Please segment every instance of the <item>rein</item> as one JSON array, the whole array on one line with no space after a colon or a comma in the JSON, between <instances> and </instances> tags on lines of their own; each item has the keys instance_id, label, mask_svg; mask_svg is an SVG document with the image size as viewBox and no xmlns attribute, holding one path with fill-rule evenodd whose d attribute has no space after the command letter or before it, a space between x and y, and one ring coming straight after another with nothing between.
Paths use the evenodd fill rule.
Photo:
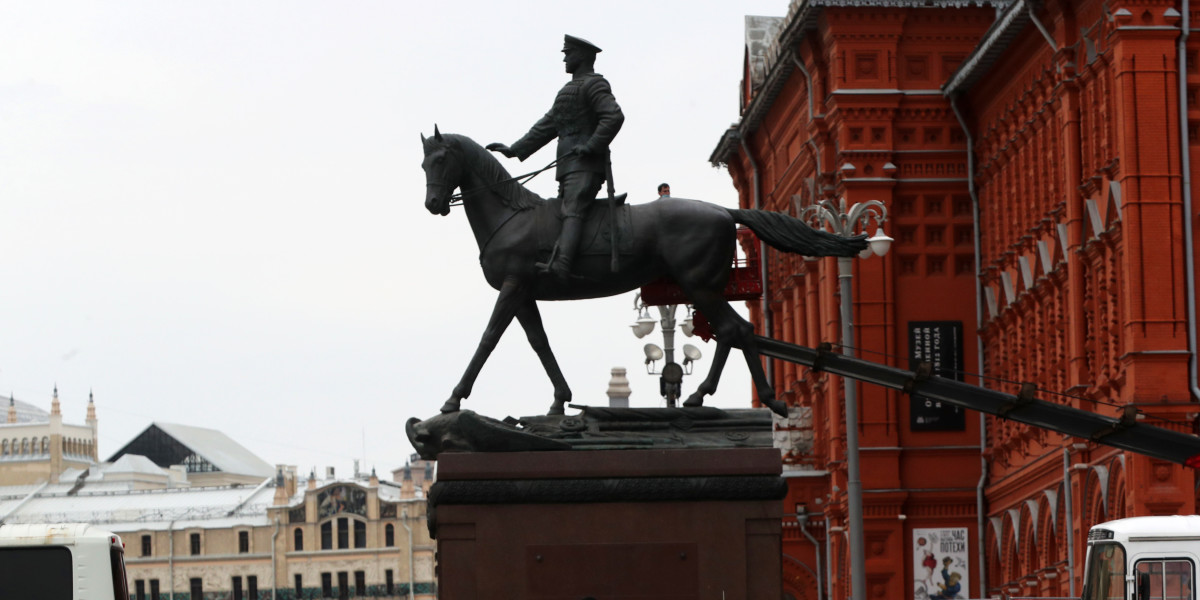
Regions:
<instances>
[{"instance_id":1,"label":"rein","mask_svg":"<svg viewBox=\"0 0 1200 600\"><path fill-rule=\"evenodd\" d=\"M450 198L449 206L461 206L463 201L463 196L470 193L485 190L489 190L498 185L516 181L519 185L523 185L531 180L539 174L556 166L559 160L557 159L540 169L524 174L515 176L488 184L480 187L454 194Z\"/></svg>"}]
</instances>

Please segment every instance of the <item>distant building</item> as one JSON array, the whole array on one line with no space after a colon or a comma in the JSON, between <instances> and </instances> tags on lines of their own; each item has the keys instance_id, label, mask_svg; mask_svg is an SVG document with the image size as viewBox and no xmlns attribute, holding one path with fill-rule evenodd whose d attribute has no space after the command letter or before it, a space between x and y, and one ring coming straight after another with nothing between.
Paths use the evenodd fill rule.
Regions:
<instances>
[{"instance_id":1,"label":"distant building","mask_svg":"<svg viewBox=\"0 0 1200 600\"><path fill-rule=\"evenodd\" d=\"M90 392L85 425L64 425L56 386L54 388L50 413L12 397L0 398L0 404L7 406L6 417L0 424L0 485L8 485L50 481L56 482L65 469L84 469L96 461L98 456L97 421L94 403Z\"/></svg>"},{"instance_id":2,"label":"distant building","mask_svg":"<svg viewBox=\"0 0 1200 600\"><path fill-rule=\"evenodd\" d=\"M131 600L235 600L372 597L406 597L411 584L415 598L435 598L434 547L425 524L425 496L434 478L432 464L420 461L393 471L394 481L381 481L373 474L337 479L330 467L320 481L312 471L301 485L295 466L272 467L220 431L155 422L104 463L95 462L95 426L90 429L90 457L80 456L57 473L42 467L40 480L27 463L47 462L31 451L0 459L0 523L88 522L120 534L125 544ZM52 455L54 423L39 420L46 412L10 401L10 411L26 414L26 423L44 426L47 430L21 429L18 441L46 433L47 455ZM9 438L16 429L11 422L1 432ZM89 423L95 423L93 403L89 403ZM57 397L50 416L57 413Z\"/></svg>"},{"instance_id":3,"label":"distant building","mask_svg":"<svg viewBox=\"0 0 1200 600\"><path fill-rule=\"evenodd\" d=\"M176 465L182 465L188 474L189 481L195 486L242 484L257 484L275 474L274 468L220 431L197 427L157 422L151 425L109 458L109 462L115 462L126 456L142 456L158 467L166 469Z\"/></svg>"}]
</instances>

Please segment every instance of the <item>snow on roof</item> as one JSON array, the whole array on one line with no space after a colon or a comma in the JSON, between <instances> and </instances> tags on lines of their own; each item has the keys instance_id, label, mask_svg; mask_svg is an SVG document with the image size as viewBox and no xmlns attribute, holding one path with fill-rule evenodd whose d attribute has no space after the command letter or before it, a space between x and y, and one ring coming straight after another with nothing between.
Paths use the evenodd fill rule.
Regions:
<instances>
[{"instance_id":1,"label":"snow on roof","mask_svg":"<svg viewBox=\"0 0 1200 600\"><path fill-rule=\"evenodd\" d=\"M395 502L401 500L401 489L397 486L390 485L386 482L380 481L381 485L378 486L378 496L381 501Z\"/></svg>"},{"instance_id":2,"label":"snow on roof","mask_svg":"<svg viewBox=\"0 0 1200 600\"><path fill-rule=\"evenodd\" d=\"M122 473L147 474L163 476L167 473L152 461L144 456L135 454L125 454L112 464L102 469L102 472L106 474L111 473L113 474Z\"/></svg>"},{"instance_id":3,"label":"snow on roof","mask_svg":"<svg viewBox=\"0 0 1200 600\"><path fill-rule=\"evenodd\" d=\"M7 415L7 411L11 400L16 409L17 420L17 424L44 423L49 422L49 413L41 408L23 401L13 399L8 397L0 396L0 416ZM8 423L0 423L0 425L5 425Z\"/></svg>"},{"instance_id":4,"label":"snow on roof","mask_svg":"<svg viewBox=\"0 0 1200 600\"><path fill-rule=\"evenodd\" d=\"M243 522L266 523L266 510L272 503L275 489L270 486L251 486L140 490L95 491L94 484L86 484L82 490L72 496L58 486L50 487L30 500L5 521L11 523L40 522L86 522L102 524L137 524L130 529L147 528L154 523L166 524L172 521L185 521L191 523L203 523L205 527L214 527L211 523L225 519L234 519ZM0 510L11 500L0 500Z\"/></svg>"},{"instance_id":5,"label":"snow on roof","mask_svg":"<svg viewBox=\"0 0 1200 600\"><path fill-rule=\"evenodd\" d=\"M73 467L68 467L59 474L59 481L73 481L79 477L79 476L88 471L88 469L81 469Z\"/></svg>"},{"instance_id":6,"label":"snow on roof","mask_svg":"<svg viewBox=\"0 0 1200 600\"><path fill-rule=\"evenodd\" d=\"M264 511L258 514L239 515L234 517L210 519L179 519L170 521L140 522L132 521L103 523L105 528L115 533L120 534L141 531L159 531L193 529L227 529L232 527L245 526L258 527L272 524Z\"/></svg>"},{"instance_id":7,"label":"snow on roof","mask_svg":"<svg viewBox=\"0 0 1200 600\"><path fill-rule=\"evenodd\" d=\"M220 470L227 473L269 477L274 476L274 468L244 447L222 432L212 429L168 423L156 422L150 426L156 427L166 433Z\"/></svg>"}]
</instances>

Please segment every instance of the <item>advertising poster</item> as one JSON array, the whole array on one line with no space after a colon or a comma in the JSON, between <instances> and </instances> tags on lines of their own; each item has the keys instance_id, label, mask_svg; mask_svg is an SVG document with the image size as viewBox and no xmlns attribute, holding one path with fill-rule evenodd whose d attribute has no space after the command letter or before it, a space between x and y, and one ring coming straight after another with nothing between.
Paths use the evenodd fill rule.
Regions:
<instances>
[{"instance_id":1,"label":"advertising poster","mask_svg":"<svg viewBox=\"0 0 1200 600\"><path fill-rule=\"evenodd\" d=\"M961 321L922 321L908 323L909 357L909 368L915 370L920 362L930 362L932 369L932 375L962 381L964 361L963 338L963 325ZM910 427L912 431L965 431L965 414L963 409L940 401L914 394L910 398Z\"/></svg>"},{"instance_id":2,"label":"advertising poster","mask_svg":"<svg viewBox=\"0 0 1200 600\"><path fill-rule=\"evenodd\" d=\"M968 543L968 528L913 528L914 600L960 600L969 598L970 588Z\"/></svg>"}]
</instances>

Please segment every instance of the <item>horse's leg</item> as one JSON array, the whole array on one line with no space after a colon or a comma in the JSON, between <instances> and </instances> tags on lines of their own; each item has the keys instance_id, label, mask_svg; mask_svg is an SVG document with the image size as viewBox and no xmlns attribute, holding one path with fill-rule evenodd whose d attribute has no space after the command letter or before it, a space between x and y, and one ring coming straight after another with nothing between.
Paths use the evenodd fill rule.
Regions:
<instances>
[{"instance_id":1,"label":"horse's leg","mask_svg":"<svg viewBox=\"0 0 1200 600\"><path fill-rule=\"evenodd\" d=\"M538 356L554 387L554 400L547 415L563 415L565 404L571 401L572 394L553 353L546 335L536 302L532 299L528 299L518 309L516 315L526 333L529 343Z\"/></svg>"},{"instance_id":2,"label":"horse's leg","mask_svg":"<svg viewBox=\"0 0 1200 600\"><path fill-rule=\"evenodd\" d=\"M460 408L460 400L469 396L479 372L518 310L527 301L527 290L516 278L508 277L504 282L490 318L481 340L465 372L449 398L440 410L444 413L457 412Z\"/></svg>"},{"instance_id":3,"label":"horse's leg","mask_svg":"<svg viewBox=\"0 0 1200 600\"><path fill-rule=\"evenodd\" d=\"M733 344L739 346L742 351L758 393L759 402L781 417L787 418L788 414L788 409L785 402L776 399L773 387L767 379L758 348L754 339L753 326L746 322L730 308L731 313L748 326L744 331L738 331L742 338L733 342Z\"/></svg>"},{"instance_id":4,"label":"horse's leg","mask_svg":"<svg viewBox=\"0 0 1200 600\"><path fill-rule=\"evenodd\" d=\"M703 405L704 397L715 393L729 353L730 345L718 339L716 351L706 378L688 398L683 404L684 407L698 407Z\"/></svg>"},{"instance_id":5,"label":"horse's leg","mask_svg":"<svg viewBox=\"0 0 1200 600\"><path fill-rule=\"evenodd\" d=\"M707 289L688 294L713 325L718 342L718 355L720 355L722 344L738 347L742 350L759 398L759 402L780 416L787 417L787 408L785 403L776 399L773 388L767 379L754 338L753 326L733 310L719 292ZM699 406L702 402L702 396L698 400L695 394L686 401L685 406ZM714 379L713 386L715 392L715 377L719 378L718 364L714 361L713 369L710 373L709 379Z\"/></svg>"}]
</instances>

